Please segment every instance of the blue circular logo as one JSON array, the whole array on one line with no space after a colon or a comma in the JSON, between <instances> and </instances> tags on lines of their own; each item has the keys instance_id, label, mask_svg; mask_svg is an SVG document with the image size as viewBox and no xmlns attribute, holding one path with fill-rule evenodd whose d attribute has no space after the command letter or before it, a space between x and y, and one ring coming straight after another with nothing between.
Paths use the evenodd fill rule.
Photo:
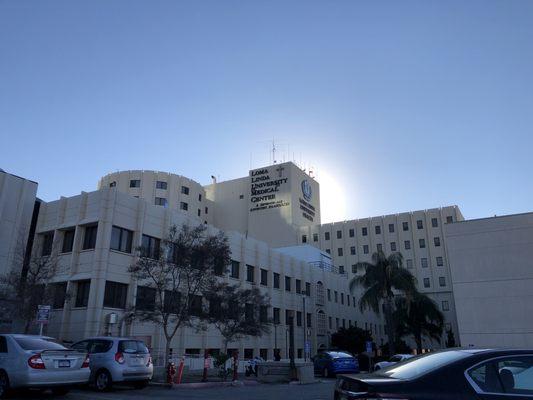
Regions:
<instances>
[{"instance_id":1,"label":"blue circular logo","mask_svg":"<svg viewBox=\"0 0 533 400\"><path fill-rule=\"evenodd\" d=\"M310 201L312 197L312 191L310 183L306 180L303 180L301 184L302 192L303 196L306 201Z\"/></svg>"}]
</instances>

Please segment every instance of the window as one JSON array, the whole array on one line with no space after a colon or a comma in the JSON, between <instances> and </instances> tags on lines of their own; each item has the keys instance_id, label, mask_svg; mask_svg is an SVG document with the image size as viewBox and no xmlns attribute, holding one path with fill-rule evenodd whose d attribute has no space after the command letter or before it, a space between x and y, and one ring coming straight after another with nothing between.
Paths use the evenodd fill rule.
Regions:
<instances>
[{"instance_id":1,"label":"window","mask_svg":"<svg viewBox=\"0 0 533 400\"><path fill-rule=\"evenodd\" d=\"M408 269L412 269L413 267L413 260L411 259L407 259L406 261L406 265Z\"/></svg>"},{"instance_id":2,"label":"window","mask_svg":"<svg viewBox=\"0 0 533 400\"><path fill-rule=\"evenodd\" d=\"M291 289L291 277L285 276L285 291L289 291L290 293Z\"/></svg>"},{"instance_id":3,"label":"window","mask_svg":"<svg viewBox=\"0 0 533 400\"><path fill-rule=\"evenodd\" d=\"M116 187L116 181L112 181L109 185L109 187Z\"/></svg>"},{"instance_id":4,"label":"window","mask_svg":"<svg viewBox=\"0 0 533 400\"><path fill-rule=\"evenodd\" d=\"M156 289L148 287L142 286L137 286L136 305L136 309L144 311L155 311Z\"/></svg>"},{"instance_id":5,"label":"window","mask_svg":"<svg viewBox=\"0 0 533 400\"><path fill-rule=\"evenodd\" d=\"M426 247L425 244L425 239L419 239L419 246L420 248L424 248Z\"/></svg>"},{"instance_id":6,"label":"window","mask_svg":"<svg viewBox=\"0 0 533 400\"><path fill-rule=\"evenodd\" d=\"M331 250L330 249L326 249L326 253L331 254Z\"/></svg>"},{"instance_id":7,"label":"window","mask_svg":"<svg viewBox=\"0 0 533 400\"><path fill-rule=\"evenodd\" d=\"M409 250L411 247L410 241L409 240L405 240L407 241L404 241L404 246L405 250Z\"/></svg>"},{"instance_id":8,"label":"window","mask_svg":"<svg viewBox=\"0 0 533 400\"><path fill-rule=\"evenodd\" d=\"M354 264L352 266L352 273L356 274L357 272L357 266L358 265Z\"/></svg>"},{"instance_id":9,"label":"window","mask_svg":"<svg viewBox=\"0 0 533 400\"><path fill-rule=\"evenodd\" d=\"M168 313L177 314L180 312L182 305L182 300L181 293L176 290L165 290L164 294L163 307L164 312Z\"/></svg>"},{"instance_id":10,"label":"window","mask_svg":"<svg viewBox=\"0 0 533 400\"><path fill-rule=\"evenodd\" d=\"M436 247L440 247L440 237L434 237L434 246Z\"/></svg>"},{"instance_id":11,"label":"window","mask_svg":"<svg viewBox=\"0 0 533 400\"><path fill-rule=\"evenodd\" d=\"M424 288L429 288L430 286L430 279L428 278L424 278L423 281Z\"/></svg>"},{"instance_id":12,"label":"window","mask_svg":"<svg viewBox=\"0 0 533 400\"><path fill-rule=\"evenodd\" d=\"M260 322L265 323L269 322L268 321L268 306L265 306L261 305L259 311L259 316Z\"/></svg>"},{"instance_id":13,"label":"window","mask_svg":"<svg viewBox=\"0 0 533 400\"><path fill-rule=\"evenodd\" d=\"M296 325L299 327L303 326L302 325L302 313L301 311L297 311L296 316Z\"/></svg>"},{"instance_id":14,"label":"window","mask_svg":"<svg viewBox=\"0 0 533 400\"><path fill-rule=\"evenodd\" d=\"M260 359L261 357L263 360L267 360L268 358L268 349L263 348L259 350Z\"/></svg>"},{"instance_id":15,"label":"window","mask_svg":"<svg viewBox=\"0 0 533 400\"><path fill-rule=\"evenodd\" d=\"M77 286L76 294L75 307L87 307L88 303L90 287L90 280L87 280L83 281L78 281L76 286Z\"/></svg>"},{"instance_id":16,"label":"window","mask_svg":"<svg viewBox=\"0 0 533 400\"><path fill-rule=\"evenodd\" d=\"M325 232L325 240L330 240L330 233L329 232Z\"/></svg>"},{"instance_id":17,"label":"window","mask_svg":"<svg viewBox=\"0 0 533 400\"><path fill-rule=\"evenodd\" d=\"M447 301L442 301L442 310L445 311L449 311L449 302Z\"/></svg>"},{"instance_id":18,"label":"window","mask_svg":"<svg viewBox=\"0 0 533 400\"><path fill-rule=\"evenodd\" d=\"M343 274L345 273L344 266L340 265L338 268L339 270L339 274Z\"/></svg>"},{"instance_id":19,"label":"window","mask_svg":"<svg viewBox=\"0 0 533 400\"><path fill-rule=\"evenodd\" d=\"M346 297L347 302L347 306L350 306L350 297L348 294Z\"/></svg>"},{"instance_id":20,"label":"window","mask_svg":"<svg viewBox=\"0 0 533 400\"><path fill-rule=\"evenodd\" d=\"M167 189L167 182L161 181L156 181L156 189L168 190Z\"/></svg>"},{"instance_id":21,"label":"window","mask_svg":"<svg viewBox=\"0 0 533 400\"><path fill-rule=\"evenodd\" d=\"M336 328L338 331L339 325L339 318L336 318Z\"/></svg>"},{"instance_id":22,"label":"window","mask_svg":"<svg viewBox=\"0 0 533 400\"><path fill-rule=\"evenodd\" d=\"M423 268L427 268L428 266L428 259L426 258L421 258L421 267Z\"/></svg>"},{"instance_id":23,"label":"window","mask_svg":"<svg viewBox=\"0 0 533 400\"><path fill-rule=\"evenodd\" d=\"M342 237L342 232L341 230L337 230L336 234L337 238L337 239L341 239Z\"/></svg>"},{"instance_id":24,"label":"window","mask_svg":"<svg viewBox=\"0 0 533 400\"><path fill-rule=\"evenodd\" d=\"M375 234L381 234L381 226L377 225L376 227L375 225Z\"/></svg>"},{"instance_id":25,"label":"window","mask_svg":"<svg viewBox=\"0 0 533 400\"><path fill-rule=\"evenodd\" d=\"M180 202L180 210L182 210L187 211L188 209L188 203L184 202Z\"/></svg>"},{"instance_id":26,"label":"window","mask_svg":"<svg viewBox=\"0 0 533 400\"><path fill-rule=\"evenodd\" d=\"M443 257L439 256L437 257L436 258L436 265L439 266L443 266Z\"/></svg>"},{"instance_id":27,"label":"window","mask_svg":"<svg viewBox=\"0 0 533 400\"><path fill-rule=\"evenodd\" d=\"M280 324L280 309L275 307L273 309L273 323L276 324Z\"/></svg>"},{"instance_id":28,"label":"window","mask_svg":"<svg viewBox=\"0 0 533 400\"><path fill-rule=\"evenodd\" d=\"M66 298L67 284L67 282L59 282L61 283L56 283L52 284L53 291L53 295L52 304L53 309L63 309Z\"/></svg>"},{"instance_id":29,"label":"window","mask_svg":"<svg viewBox=\"0 0 533 400\"><path fill-rule=\"evenodd\" d=\"M355 235L355 231L352 227L350 230L349 228L349 237L354 237Z\"/></svg>"},{"instance_id":30,"label":"window","mask_svg":"<svg viewBox=\"0 0 533 400\"><path fill-rule=\"evenodd\" d=\"M338 251L337 252L339 257L342 257L343 255L343 248L338 248Z\"/></svg>"},{"instance_id":31,"label":"window","mask_svg":"<svg viewBox=\"0 0 533 400\"><path fill-rule=\"evenodd\" d=\"M155 197L155 205L166 207L167 205L167 199L165 198L159 197Z\"/></svg>"},{"instance_id":32,"label":"window","mask_svg":"<svg viewBox=\"0 0 533 400\"><path fill-rule=\"evenodd\" d=\"M253 323L255 319L254 314L254 308L253 304L248 303L246 304L245 305L245 321L248 323Z\"/></svg>"},{"instance_id":33,"label":"window","mask_svg":"<svg viewBox=\"0 0 533 400\"><path fill-rule=\"evenodd\" d=\"M126 298L128 286L127 284L119 283L118 282L106 281L105 287L104 300L104 307L124 309L126 305Z\"/></svg>"},{"instance_id":34,"label":"window","mask_svg":"<svg viewBox=\"0 0 533 400\"><path fill-rule=\"evenodd\" d=\"M244 359L253 359L254 355L252 354L254 353L253 348L248 348L250 349L244 349Z\"/></svg>"},{"instance_id":35,"label":"window","mask_svg":"<svg viewBox=\"0 0 533 400\"><path fill-rule=\"evenodd\" d=\"M417 229L423 229L423 221L421 220L417 220Z\"/></svg>"},{"instance_id":36,"label":"window","mask_svg":"<svg viewBox=\"0 0 533 400\"><path fill-rule=\"evenodd\" d=\"M48 256L51 254L52 250L52 246L53 242L54 232L52 231L53 232L49 232L42 234L42 244L43 242L41 256Z\"/></svg>"},{"instance_id":37,"label":"window","mask_svg":"<svg viewBox=\"0 0 533 400\"><path fill-rule=\"evenodd\" d=\"M404 222L403 221L402 226L403 231L407 231L409 230L409 226L408 222Z\"/></svg>"},{"instance_id":38,"label":"window","mask_svg":"<svg viewBox=\"0 0 533 400\"><path fill-rule=\"evenodd\" d=\"M305 285L306 290L305 295L310 296L311 296L311 286L310 282L306 282Z\"/></svg>"},{"instance_id":39,"label":"window","mask_svg":"<svg viewBox=\"0 0 533 400\"><path fill-rule=\"evenodd\" d=\"M488 361L468 371L468 375L471 377L470 383L476 387L476 391L493 394L494 399L506 396L510 398L529 398L533 393L533 357L527 355L525 356L510 356ZM500 392L503 396L497 396Z\"/></svg>"},{"instance_id":40,"label":"window","mask_svg":"<svg viewBox=\"0 0 533 400\"><path fill-rule=\"evenodd\" d=\"M367 227L363 227L362 230L362 236L367 236L368 234L368 229Z\"/></svg>"},{"instance_id":41,"label":"window","mask_svg":"<svg viewBox=\"0 0 533 400\"><path fill-rule=\"evenodd\" d=\"M341 297L341 304L344 305L344 293L341 293L340 299Z\"/></svg>"},{"instance_id":42,"label":"window","mask_svg":"<svg viewBox=\"0 0 533 400\"><path fill-rule=\"evenodd\" d=\"M313 235L313 240L314 242L318 242L318 235L319 234L315 233Z\"/></svg>"},{"instance_id":43,"label":"window","mask_svg":"<svg viewBox=\"0 0 533 400\"><path fill-rule=\"evenodd\" d=\"M343 317L342 322L342 328L345 328L345 320Z\"/></svg>"},{"instance_id":44,"label":"window","mask_svg":"<svg viewBox=\"0 0 533 400\"><path fill-rule=\"evenodd\" d=\"M132 247L132 242L133 232L129 230L115 226L112 227L111 242L110 247L111 249L127 253L131 253Z\"/></svg>"},{"instance_id":45,"label":"window","mask_svg":"<svg viewBox=\"0 0 533 400\"><path fill-rule=\"evenodd\" d=\"M62 253L67 253L72 252L73 248L74 238L75 232L75 228L73 228L64 231L63 236Z\"/></svg>"},{"instance_id":46,"label":"window","mask_svg":"<svg viewBox=\"0 0 533 400\"><path fill-rule=\"evenodd\" d=\"M376 247L378 252L382 252L383 251L382 244L377 244L377 245Z\"/></svg>"},{"instance_id":47,"label":"window","mask_svg":"<svg viewBox=\"0 0 533 400\"><path fill-rule=\"evenodd\" d=\"M202 194L199 194L198 197L198 201L201 202L202 200Z\"/></svg>"},{"instance_id":48,"label":"window","mask_svg":"<svg viewBox=\"0 0 533 400\"><path fill-rule=\"evenodd\" d=\"M279 289L280 287L280 274L278 273L273 273L273 287Z\"/></svg>"},{"instance_id":49,"label":"window","mask_svg":"<svg viewBox=\"0 0 533 400\"><path fill-rule=\"evenodd\" d=\"M285 311L285 323L286 325L290 325L291 320L292 316L292 311L287 309Z\"/></svg>"},{"instance_id":50,"label":"window","mask_svg":"<svg viewBox=\"0 0 533 400\"><path fill-rule=\"evenodd\" d=\"M352 298L352 303L355 308L356 306L356 300L354 295Z\"/></svg>"},{"instance_id":51,"label":"window","mask_svg":"<svg viewBox=\"0 0 533 400\"><path fill-rule=\"evenodd\" d=\"M140 180L138 179L132 179L134 180L130 180L130 188L139 188L140 186Z\"/></svg>"},{"instance_id":52,"label":"window","mask_svg":"<svg viewBox=\"0 0 533 400\"><path fill-rule=\"evenodd\" d=\"M181 193L185 195L189 195L189 188L185 186L181 186Z\"/></svg>"},{"instance_id":53,"label":"window","mask_svg":"<svg viewBox=\"0 0 533 400\"><path fill-rule=\"evenodd\" d=\"M437 226L438 228L438 219L436 218L432 218L431 221L432 227L436 228Z\"/></svg>"},{"instance_id":54,"label":"window","mask_svg":"<svg viewBox=\"0 0 533 400\"><path fill-rule=\"evenodd\" d=\"M329 329L332 329L332 317L328 317L328 323Z\"/></svg>"},{"instance_id":55,"label":"window","mask_svg":"<svg viewBox=\"0 0 533 400\"><path fill-rule=\"evenodd\" d=\"M311 313L307 313L307 319L306 317L307 322L306 326L308 327L306 328L311 328L312 326L312 315Z\"/></svg>"},{"instance_id":56,"label":"window","mask_svg":"<svg viewBox=\"0 0 533 400\"><path fill-rule=\"evenodd\" d=\"M302 235L302 243L307 243L307 235Z\"/></svg>"},{"instance_id":57,"label":"window","mask_svg":"<svg viewBox=\"0 0 533 400\"><path fill-rule=\"evenodd\" d=\"M397 251L396 242L391 242L390 245L391 252L395 252Z\"/></svg>"},{"instance_id":58,"label":"window","mask_svg":"<svg viewBox=\"0 0 533 400\"><path fill-rule=\"evenodd\" d=\"M85 228L83 244L82 248L83 250L94 249L96 244L97 230L97 225L93 225L89 226L86 226Z\"/></svg>"},{"instance_id":59,"label":"window","mask_svg":"<svg viewBox=\"0 0 533 400\"><path fill-rule=\"evenodd\" d=\"M446 219L446 223L453 223L453 217L451 216L447 216Z\"/></svg>"},{"instance_id":60,"label":"window","mask_svg":"<svg viewBox=\"0 0 533 400\"><path fill-rule=\"evenodd\" d=\"M329 289L327 289L327 300L330 301L331 301L331 290Z\"/></svg>"},{"instance_id":61,"label":"window","mask_svg":"<svg viewBox=\"0 0 533 400\"><path fill-rule=\"evenodd\" d=\"M295 292L298 294L302 293L301 292L301 280L297 279L295 281Z\"/></svg>"},{"instance_id":62,"label":"window","mask_svg":"<svg viewBox=\"0 0 533 400\"><path fill-rule=\"evenodd\" d=\"M205 207L204 212L206 214L208 214L208 207Z\"/></svg>"},{"instance_id":63,"label":"window","mask_svg":"<svg viewBox=\"0 0 533 400\"><path fill-rule=\"evenodd\" d=\"M338 303L338 292L336 291L334 291L334 302L337 303Z\"/></svg>"},{"instance_id":64,"label":"window","mask_svg":"<svg viewBox=\"0 0 533 400\"><path fill-rule=\"evenodd\" d=\"M445 287L446 285L445 277L439 277L439 286L441 287Z\"/></svg>"},{"instance_id":65,"label":"window","mask_svg":"<svg viewBox=\"0 0 533 400\"><path fill-rule=\"evenodd\" d=\"M158 259L160 254L160 239L143 234L142 237L141 249L141 253L142 257L154 259Z\"/></svg>"},{"instance_id":66,"label":"window","mask_svg":"<svg viewBox=\"0 0 533 400\"><path fill-rule=\"evenodd\" d=\"M198 295L190 295L189 297L189 301L190 315L198 317L202 315L202 296Z\"/></svg>"},{"instance_id":67,"label":"window","mask_svg":"<svg viewBox=\"0 0 533 400\"><path fill-rule=\"evenodd\" d=\"M395 232L395 228L394 224L390 224L388 225L389 233L393 233Z\"/></svg>"},{"instance_id":68,"label":"window","mask_svg":"<svg viewBox=\"0 0 533 400\"><path fill-rule=\"evenodd\" d=\"M254 266L248 265L246 265L247 269L247 279L246 277L247 282L254 283Z\"/></svg>"},{"instance_id":69,"label":"window","mask_svg":"<svg viewBox=\"0 0 533 400\"><path fill-rule=\"evenodd\" d=\"M230 275L232 278L239 279L240 264L238 261L232 260L231 263L231 275Z\"/></svg>"},{"instance_id":70,"label":"window","mask_svg":"<svg viewBox=\"0 0 533 400\"><path fill-rule=\"evenodd\" d=\"M350 254L352 255L356 255L356 248L355 246L351 246L350 249Z\"/></svg>"},{"instance_id":71,"label":"window","mask_svg":"<svg viewBox=\"0 0 533 400\"><path fill-rule=\"evenodd\" d=\"M197 216L200 217L201 215L201 209L197 209Z\"/></svg>"},{"instance_id":72,"label":"window","mask_svg":"<svg viewBox=\"0 0 533 400\"><path fill-rule=\"evenodd\" d=\"M266 286L268 285L268 271L265 269L261 269L260 272L260 284Z\"/></svg>"},{"instance_id":73,"label":"window","mask_svg":"<svg viewBox=\"0 0 533 400\"><path fill-rule=\"evenodd\" d=\"M363 245L363 252L364 254L368 254L369 252L369 246L367 245Z\"/></svg>"}]
</instances>

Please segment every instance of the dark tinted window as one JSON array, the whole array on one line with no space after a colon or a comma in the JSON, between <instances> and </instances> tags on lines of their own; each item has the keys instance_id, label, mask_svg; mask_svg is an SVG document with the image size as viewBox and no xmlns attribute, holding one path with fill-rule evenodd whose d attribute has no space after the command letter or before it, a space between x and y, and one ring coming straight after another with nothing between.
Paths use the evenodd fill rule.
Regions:
<instances>
[{"instance_id":1,"label":"dark tinted window","mask_svg":"<svg viewBox=\"0 0 533 400\"><path fill-rule=\"evenodd\" d=\"M85 340L85 341L78 342L72 345L71 348L80 351L88 351L89 345L89 341Z\"/></svg>"},{"instance_id":2,"label":"dark tinted window","mask_svg":"<svg viewBox=\"0 0 533 400\"><path fill-rule=\"evenodd\" d=\"M64 232L63 236L62 253L67 253L72 251L74 239L75 229L70 229L65 231Z\"/></svg>"},{"instance_id":3,"label":"dark tinted window","mask_svg":"<svg viewBox=\"0 0 533 400\"><path fill-rule=\"evenodd\" d=\"M62 282L60 283L55 283L52 285L53 291L53 308L56 309L61 309L64 307L64 303L66 298L67 282Z\"/></svg>"},{"instance_id":4,"label":"dark tinted window","mask_svg":"<svg viewBox=\"0 0 533 400\"><path fill-rule=\"evenodd\" d=\"M50 232L43 234L42 245L42 250L41 255L43 256L47 256L51 254L52 250L52 246L53 242L54 232Z\"/></svg>"},{"instance_id":5,"label":"dark tinted window","mask_svg":"<svg viewBox=\"0 0 533 400\"><path fill-rule=\"evenodd\" d=\"M113 342L109 340L91 340L90 343L88 351L91 353L104 353L108 351L112 348Z\"/></svg>"},{"instance_id":6,"label":"dark tinted window","mask_svg":"<svg viewBox=\"0 0 533 400\"><path fill-rule=\"evenodd\" d=\"M15 337L15 340L20 347L25 350L63 350L67 348L59 344L52 341L40 338L28 337Z\"/></svg>"},{"instance_id":7,"label":"dark tinted window","mask_svg":"<svg viewBox=\"0 0 533 400\"><path fill-rule=\"evenodd\" d=\"M111 249L123 252L131 253L133 232L129 230L115 226L113 226L112 231L110 247Z\"/></svg>"},{"instance_id":8,"label":"dark tinted window","mask_svg":"<svg viewBox=\"0 0 533 400\"><path fill-rule=\"evenodd\" d=\"M104 297L104 307L124 309L126 304L126 298L128 285L126 284L115 282L110 281L106 281Z\"/></svg>"},{"instance_id":9,"label":"dark tinted window","mask_svg":"<svg viewBox=\"0 0 533 400\"><path fill-rule=\"evenodd\" d=\"M77 284L77 289L76 296L75 307L87 307L88 303L89 294L90 288L90 281L88 280L86 281L78 281Z\"/></svg>"},{"instance_id":10,"label":"dark tinted window","mask_svg":"<svg viewBox=\"0 0 533 400\"><path fill-rule=\"evenodd\" d=\"M7 353L8 349L7 348L7 341L5 336L0 336L0 353Z\"/></svg>"},{"instance_id":11,"label":"dark tinted window","mask_svg":"<svg viewBox=\"0 0 533 400\"><path fill-rule=\"evenodd\" d=\"M85 227L85 231L83 245L83 250L92 249L96 248L95 247L97 234L97 225L91 225L93 226L89 226Z\"/></svg>"},{"instance_id":12,"label":"dark tinted window","mask_svg":"<svg viewBox=\"0 0 533 400\"><path fill-rule=\"evenodd\" d=\"M137 289L136 303L136 307L138 310L149 311L154 311L155 309L156 293L156 289L150 287L138 286Z\"/></svg>"},{"instance_id":13,"label":"dark tinted window","mask_svg":"<svg viewBox=\"0 0 533 400\"><path fill-rule=\"evenodd\" d=\"M145 345L142 341L132 340L123 340L119 342L118 350L121 352L131 354L135 353L140 354L148 354L149 352L148 348Z\"/></svg>"}]
</instances>

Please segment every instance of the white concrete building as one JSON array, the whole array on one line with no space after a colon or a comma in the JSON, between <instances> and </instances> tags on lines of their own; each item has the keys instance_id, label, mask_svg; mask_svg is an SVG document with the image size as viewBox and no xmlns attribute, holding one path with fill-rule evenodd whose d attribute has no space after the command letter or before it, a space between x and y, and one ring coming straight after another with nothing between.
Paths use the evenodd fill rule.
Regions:
<instances>
[{"instance_id":1,"label":"white concrete building","mask_svg":"<svg viewBox=\"0 0 533 400\"><path fill-rule=\"evenodd\" d=\"M156 354L164 347L160 330L151 324L127 323L122 319L126 308L136 302L137 284L128 271L135 258L133 249L141 243L143 235L161 239L172 225L203 223L197 216L155 205L122 192L117 187L107 188L43 204L40 212L34 251L38 253L45 241L52 239L52 251L59 259L60 273L57 277L57 294L48 333L62 340L73 341L91 335L111 333L141 337L150 344ZM304 323L303 302L305 297L311 352L316 352L318 347L328 347L330 335L339 327L352 325L361 317L354 298L348 294L347 275L341 274L324 261L328 256L309 245L305 256L293 257L295 250L287 249L275 250L265 243L236 232L228 231L233 262L225 279L243 285L256 285L271 297L270 316L281 323L268 335L258 338L249 338L231 345L247 357L260 354L271 358L276 344L281 350L282 356L286 357L286 310L296 310L296 344L297 356L302 356ZM204 348L221 349L221 337L213 330L198 333L188 329L182 329L171 346L176 353L200 354ZM120 250L112 247L113 229L120 229L131 237L131 246ZM327 293L334 293L346 299L343 303L327 301ZM111 313L118 315L118 323L109 325ZM310 297L300 294L310 288ZM71 293L71 298L65 297L65 293Z\"/></svg>"},{"instance_id":2,"label":"white concrete building","mask_svg":"<svg viewBox=\"0 0 533 400\"><path fill-rule=\"evenodd\" d=\"M452 224L445 226L445 233L452 278L457 317L461 344L465 346L498 347L533 347L533 213L521 214L471 220Z\"/></svg>"}]
</instances>

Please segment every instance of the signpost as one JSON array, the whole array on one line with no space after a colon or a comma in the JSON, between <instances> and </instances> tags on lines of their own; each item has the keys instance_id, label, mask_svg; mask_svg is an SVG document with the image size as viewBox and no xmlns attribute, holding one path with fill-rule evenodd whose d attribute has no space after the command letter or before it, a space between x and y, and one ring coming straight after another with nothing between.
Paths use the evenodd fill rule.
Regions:
<instances>
[{"instance_id":1,"label":"signpost","mask_svg":"<svg viewBox=\"0 0 533 400\"><path fill-rule=\"evenodd\" d=\"M36 321L40 324L40 328L39 335L43 336L43 330L44 324L48 324L50 317L51 306L49 305L38 305L38 308Z\"/></svg>"},{"instance_id":2,"label":"signpost","mask_svg":"<svg viewBox=\"0 0 533 400\"><path fill-rule=\"evenodd\" d=\"M372 361L373 349L373 345L372 341L366 341L365 346L366 344L366 353L368 354L369 362L369 372L373 371L372 370Z\"/></svg>"}]
</instances>

